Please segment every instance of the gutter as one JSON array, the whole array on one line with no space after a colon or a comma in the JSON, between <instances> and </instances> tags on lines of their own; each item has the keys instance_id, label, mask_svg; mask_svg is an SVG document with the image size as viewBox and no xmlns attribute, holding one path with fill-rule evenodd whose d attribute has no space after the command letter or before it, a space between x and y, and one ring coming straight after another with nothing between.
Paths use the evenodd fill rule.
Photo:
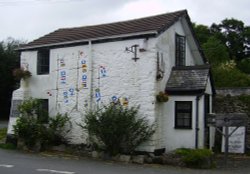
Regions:
<instances>
[{"instance_id":1,"label":"gutter","mask_svg":"<svg viewBox=\"0 0 250 174\"><path fill-rule=\"evenodd\" d=\"M88 47L89 51L88 55L89 59L89 75L90 77L88 78L89 90L89 109L92 110L93 102L93 63L92 48L92 41L90 40L88 41L89 49Z\"/></svg>"},{"instance_id":2,"label":"gutter","mask_svg":"<svg viewBox=\"0 0 250 174\"><path fill-rule=\"evenodd\" d=\"M140 32L129 34L125 34L109 36L93 38L84 39L71 41L67 41L55 43L45 44L23 47L17 49L15 50L20 51L34 49L45 47L61 46L66 45L74 44L87 43L91 40L91 43L98 41L110 39L116 39L130 37L136 37L142 35L157 35L158 33L157 31L153 30L145 32Z\"/></svg>"},{"instance_id":3,"label":"gutter","mask_svg":"<svg viewBox=\"0 0 250 174\"><path fill-rule=\"evenodd\" d=\"M202 92L201 94L197 95L196 98L196 110L195 125L195 148L198 149L199 145L199 129L200 131L199 124L199 101L201 97L203 94Z\"/></svg>"}]
</instances>

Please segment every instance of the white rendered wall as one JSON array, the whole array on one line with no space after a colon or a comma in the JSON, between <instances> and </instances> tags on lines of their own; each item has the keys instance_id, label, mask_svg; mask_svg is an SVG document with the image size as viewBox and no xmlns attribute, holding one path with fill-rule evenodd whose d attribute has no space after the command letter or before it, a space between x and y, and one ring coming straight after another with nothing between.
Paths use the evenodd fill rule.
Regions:
<instances>
[{"instance_id":1,"label":"white rendered wall","mask_svg":"<svg viewBox=\"0 0 250 174\"><path fill-rule=\"evenodd\" d=\"M190 148L195 148L195 128L196 106L196 96L170 96L168 103L156 103L156 116L158 129L157 130L157 141L156 148L166 148L166 151L170 151L179 148L183 147ZM157 38L156 49L163 55L165 66L165 73L163 79L157 82L157 88L156 93L161 91L165 91L166 84L171 72L173 66L175 66L175 35L176 33L190 38L190 34L185 31L181 22L177 22L168 29L168 30ZM192 130L184 129L175 129L174 126L175 106L174 105L175 101L193 101ZM205 147L204 146L204 98L203 95L199 100L199 123L198 144L199 148ZM199 65L202 61L196 62L193 54L191 48L195 45L190 45L188 38L186 41L186 66ZM208 80L206 89L205 93L212 94L210 80ZM211 102L210 109L212 108ZM212 101L210 96L210 101ZM211 134L211 138L213 137Z\"/></svg>"},{"instance_id":2,"label":"white rendered wall","mask_svg":"<svg viewBox=\"0 0 250 174\"><path fill-rule=\"evenodd\" d=\"M37 98L49 99L49 111L52 116L58 113L68 113L71 118L73 125L72 130L68 136L72 143L86 143L86 136L77 124L80 123L85 113L89 109L99 107L112 101L113 96L120 98L124 105L133 106L140 106L139 112L141 116L147 117L151 124L155 122L155 96L156 58L155 39L149 39L147 42L146 52L138 52L137 56L141 59L136 61L132 60L134 54L125 51L125 48L137 44L141 44L142 39L94 44L90 43L86 45L53 49L50 50L50 75L36 75L37 59L37 51L28 51L22 52L21 60L21 64L26 63L33 76L29 79L29 85L30 97ZM153 151L154 147L152 143L149 147L147 143L147 146L143 146L145 150ZM96 89L98 89L100 96L100 101L96 96ZM83 75L86 80L86 84L83 80Z\"/></svg>"}]
</instances>

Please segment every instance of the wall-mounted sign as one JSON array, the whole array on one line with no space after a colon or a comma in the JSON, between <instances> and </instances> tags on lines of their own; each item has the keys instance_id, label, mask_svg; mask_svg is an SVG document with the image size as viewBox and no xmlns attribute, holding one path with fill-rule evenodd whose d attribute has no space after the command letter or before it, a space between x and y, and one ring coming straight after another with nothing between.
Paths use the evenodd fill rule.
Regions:
<instances>
[{"instance_id":1,"label":"wall-mounted sign","mask_svg":"<svg viewBox=\"0 0 250 174\"><path fill-rule=\"evenodd\" d=\"M228 146L228 152L231 153L244 153L245 151L245 135L246 131L245 127L240 127L229 137ZM234 130L235 130L236 127L229 127L229 134ZM224 145L225 141L223 137L222 144L222 152L224 152Z\"/></svg>"}]
</instances>

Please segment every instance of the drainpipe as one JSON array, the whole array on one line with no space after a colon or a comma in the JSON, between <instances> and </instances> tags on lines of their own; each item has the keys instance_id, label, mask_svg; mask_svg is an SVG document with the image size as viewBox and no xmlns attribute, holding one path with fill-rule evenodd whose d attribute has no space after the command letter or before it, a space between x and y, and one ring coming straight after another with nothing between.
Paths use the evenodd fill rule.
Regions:
<instances>
[{"instance_id":1,"label":"drainpipe","mask_svg":"<svg viewBox=\"0 0 250 174\"><path fill-rule=\"evenodd\" d=\"M89 55L88 53L89 59L89 75L90 77L88 78L89 90L89 109L92 110L93 106L92 108L93 104L93 65L92 50L92 42L90 39L88 43L89 47Z\"/></svg>"},{"instance_id":2,"label":"drainpipe","mask_svg":"<svg viewBox=\"0 0 250 174\"><path fill-rule=\"evenodd\" d=\"M199 101L202 95L203 94L200 94L196 96L196 110L195 125L195 148L198 149L199 145Z\"/></svg>"}]
</instances>

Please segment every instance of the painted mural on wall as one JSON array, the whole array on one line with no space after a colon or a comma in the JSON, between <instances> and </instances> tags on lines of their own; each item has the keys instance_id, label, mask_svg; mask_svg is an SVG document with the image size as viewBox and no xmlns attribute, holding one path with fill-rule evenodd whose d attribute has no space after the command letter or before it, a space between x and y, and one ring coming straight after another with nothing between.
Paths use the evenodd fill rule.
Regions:
<instances>
[{"instance_id":1,"label":"painted mural on wall","mask_svg":"<svg viewBox=\"0 0 250 174\"><path fill-rule=\"evenodd\" d=\"M112 103L117 104L119 104L123 106L128 106L129 102L129 101L127 97L121 97L113 96L111 99Z\"/></svg>"},{"instance_id":2,"label":"painted mural on wall","mask_svg":"<svg viewBox=\"0 0 250 174\"><path fill-rule=\"evenodd\" d=\"M107 76L107 72L106 67L101 65L100 67L99 65L99 70L100 78L108 77Z\"/></svg>"},{"instance_id":3,"label":"painted mural on wall","mask_svg":"<svg viewBox=\"0 0 250 174\"><path fill-rule=\"evenodd\" d=\"M86 56L83 51L79 51L79 55L81 66L81 71L82 69L81 74L81 84L83 89L87 89L88 88L88 84L87 79L88 81L88 76L87 71L88 73L88 68L87 63Z\"/></svg>"}]
</instances>

